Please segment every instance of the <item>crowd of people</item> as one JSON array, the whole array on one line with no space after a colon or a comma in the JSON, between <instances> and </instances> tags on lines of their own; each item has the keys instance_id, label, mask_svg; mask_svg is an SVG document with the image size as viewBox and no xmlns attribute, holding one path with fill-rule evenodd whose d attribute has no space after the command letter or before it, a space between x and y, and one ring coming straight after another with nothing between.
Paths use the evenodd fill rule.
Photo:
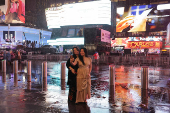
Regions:
<instances>
[{"instance_id":1,"label":"crowd of people","mask_svg":"<svg viewBox=\"0 0 170 113\"><path fill-rule=\"evenodd\" d=\"M6 60L7 61L7 65L8 63L9 65L13 63L12 62L15 60L18 60L19 63L21 63L22 56L21 58L22 54L26 54L25 51L21 50L17 50L15 51L11 50L7 51L5 50L1 50L0 52L1 56L1 60Z\"/></svg>"}]
</instances>

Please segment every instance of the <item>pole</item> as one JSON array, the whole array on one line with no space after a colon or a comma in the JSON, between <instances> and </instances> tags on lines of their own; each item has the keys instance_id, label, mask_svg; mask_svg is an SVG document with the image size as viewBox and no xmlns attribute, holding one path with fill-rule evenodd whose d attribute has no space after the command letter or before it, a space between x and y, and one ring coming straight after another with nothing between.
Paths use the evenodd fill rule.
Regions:
<instances>
[{"instance_id":1,"label":"pole","mask_svg":"<svg viewBox=\"0 0 170 113\"><path fill-rule=\"evenodd\" d=\"M6 73L6 60L2 60L2 72L5 73Z\"/></svg>"},{"instance_id":2,"label":"pole","mask_svg":"<svg viewBox=\"0 0 170 113\"><path fill-rule=\"evenodd\" d=\"M115 66L113 65L109 65L109 85L114 85L115 87Z\"/></svg>"},{"instance_id":3,"label":"pole","mask_svg":"<svg viewBox=\"0 0 170 113\"><path fill-rule=\"evenodd\" d=\"M43 78L47 78L47 62L45 60L42 64L42 70Z\"/></svg>"},{"instance_id":4,"label":"pole","mask_svg":"<svg viewBox=\"0 0 170 113\"><path fill-rule=\"evenodd\" d=\"M147 66L143 66L141 70L141 88L144 89L148 89L148 67Z\"/></svg>"},{"instance_id":5,"label":"pole","mask_svg":"<svg viewBox=\"0 0 170 113\"><path fill-rule=\"evenodd\" d=\"M13 68L14 78L14 86L17 87L18 85L18 60L15 60L13 64Z\"/></svg>"},{"instance_id":6,"label":"pole","mask_svg":"<svg viewBox=\"0 0 170 113\"><path fill-rule=\"evenodd\" d=\"M27 82L27 89L30 90L31 90L31 82Z\"/></svg>"},{"instance_id":7,"label":"pole","mask_svg":"<svg viewBox=\"0 0 170 113\"><path fill-rule=\"evenodd\" d=\"M142 104L140 105L142 108L146 108L147 110L148 106L148 90L146 89L141 89L141 98Z\"/></svg>"},{"instance_id":8,"label":"pole","mask_svg":"<svg viewBox=\"0 0 170 113\"><path fill-rule=\"evenodd\" d=\"M39 48L40 46L40 38L41 36L40 37L41 33L40 35L41 31L39 29Z\"/></svg>"},{"instance_id":9,"label":"pole","mask_svg":"<svg viewBox=\"0 0 170 113\"><path fill-rule=\"evenodd\" d=\"M47 89L47 62L46 61L42 63L42 69L43 83L43 91L46 91Z\"/></svg>"},{"instance_id":10,"label":"pole","mask_svg":"<svg viewBox=\"0 0 170 113\"><path fill-rule=\"evenodd\" d=\"M28 77L27 81L30 82L31 82L31 61L28 61L27 64L27 73Z\"/></svg>"},{"instance_id":11,"label":"pole","mask_svg":"<svg viewBox=\"0 0 170 113\"><path fill-rule=\"evenodd\" d=\"M11 37L10 39L9 34L10 24L8 24L8 40L9 38L11 43Z\"/></svg>"},{"instance_id":12,"label":"pole","mask_svg":"<svg viewBox=\"0 0 170 113\"><path fill-rule=\"evenodd\" d=\"M66 63L64 62L65 63L61 63L61 78L62 80L65 79L65 73L66 67Z\"/></svg>"},{"instance_id":13,"label":"pole","mask_svg":"<svg viewBox=\"0 0 170 113\"><path fill-rule=\"evenodd\" d=\"M61 90L66 90L65 83L65 79L61 79Z\"/></svg>"},{"instance_id":14,"label":"pole","mask_svg":"<svg viewBox=\"0 0 170 113\"><path fill-rule=\"evenodd\" d=\"M14 73L14 86L17 87L18 85L18 73Z\"/></svg>"},{"instance_id":15,"label":"pole","mask_svg":"<svg viewBox=\"0 0 170 113\"><path fill-rule=\"evenodd\" d=\"M13 64L13 73L16 74L14 73L18 74L18 60L15 60Z\"/></svg>"},{"instance_id":16,"label":"pole","mask_svg":"<svg viewBox=\"0 0 170 113\"><path fill-rule=\"evenodd\" d=\"M115 65L109 65L109 102L114 103L115 99Z\"/></svg>"},{"instance_id":17,"label":"pole","mask_svg":"<svg viewBox=\"0 0 170 113\"><path fill-rule=\"evenodd\" d=\"M4 73L3 71L2 76L2 82L5 83L6 81L6 72Z\"/></svg>"},{"instance_id":18,"label":"pole","mask_svg":"<svg viewBox=\"0 0 170 113\"><path fill-rule=\"evenodd\" d=\"M66 86L65 88L65 77L66 63L64 62L62 63L61 64L61 90L65 90Z\"/></svg>"}]
</instances>

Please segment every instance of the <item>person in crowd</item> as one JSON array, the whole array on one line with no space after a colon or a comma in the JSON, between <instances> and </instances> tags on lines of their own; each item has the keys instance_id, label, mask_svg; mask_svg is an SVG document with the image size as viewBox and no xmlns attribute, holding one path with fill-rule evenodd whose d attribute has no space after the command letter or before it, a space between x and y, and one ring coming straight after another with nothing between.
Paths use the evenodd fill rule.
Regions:
<instances>
[{"instance_id":1,"label":"person in crowd","mask_svg":"<svg viewBox=\"0 0 170 113\"><path fill-rule=\"evenodd\" d=\"M11 64L11 56L10 51L6 51L6 55L7 63L10 64Z\"/></svg>"},{"instance_id":2,"label":"person in crowd","mask_svg":"<svg viewBox=\"0 0 170 113\"><path fill-rule=\"evenodd\" d=\"M10 51L11 57L11 61L14 61L15 59L15 55L13 51L11 49Z\"/></svg>"},{"instance_id":3,"label":"person in crowd","mask_svg":"<svg viewBox=\"0 0 170 113\"><path fill-rule=\"evenodd\" d=\"M6 14L5 23L12 23L13 20L17 20L22 22L25 23L25 4L21 1L23 0L8 0L8 6ZM12 6L11 4L12 2Z\"/></svg>"},{"instance_id":4,"label":"person in crowd","mask_svg":"<svg viewBox=\"0 0 170 113\"><path fill-rule=\"evenodd\" d=\"M21 54L20 49L17 54L19 55L17 55L18 57L18 62L21 63Z\"/></svg>"},{"instance_id":5,"label":"person in crowd","mask_svg":"<svg viewBox=\"0 0 170 113\"><path fill-rule=\"evenodd\" d=\"M94 55L93 55L95 60L95 64L98 65L99 65L99 57L100 59L98 52L96 51Z\"/></svg>"},{"instance_id":6,"label":"person in crowd","mask_svg":"<svg viewBox=\"0 0 170 113\"><path fill-rule=\"evenodd\" d=\"M78 67L79 67L77 71L77 89L76 100L76 104L80 102L87 103L87 101L86 100L91 98L91 73L90 75L92 68L92 61L90 57L88 57L87 49L85 48L81 48L80 51L80 56L78 58L77 57L73 63L72 59L70 60L72 65L77 65L78 63Z\"/></svg>"},{"instance_id":7,"label":"person in crowd","mask_svg":"<svg viewBox=\"0 0 170 113\"><path fill-rule=\"evenodd\" d=\"M3 59L6 60L6 50L4 50L3 53Z\"/></svg>"},{"instance_id":8,"label":"person in crowd","mask_svg":"<svg viewBox=\"0 0 170 113\"><path fill-rule=\"evenodd\" d=\"M5 20L5 15L3 11L1 12L0 13L0 23L3 23Z\"/></svg>"},{"instance_id":9,"label":"person in crowd","mask_svg":"<svg viewBox=\"0 0 170 113\"><path fill-rule=\"evenodd\" d=\"M76 85L77 82L76 81L77 74L75 73L77 73L78 65L73 66L72 64L71 66L70 59L72 59L73 60L79 57L79 48L77 47L73 47L73 55L71 55L66 64L67 68L69 69L68 74L68 80L67 85L69 85L69 89L68 102L75 102L76 100L76 94L77 90Z\"/></svg>"}]
</instances>

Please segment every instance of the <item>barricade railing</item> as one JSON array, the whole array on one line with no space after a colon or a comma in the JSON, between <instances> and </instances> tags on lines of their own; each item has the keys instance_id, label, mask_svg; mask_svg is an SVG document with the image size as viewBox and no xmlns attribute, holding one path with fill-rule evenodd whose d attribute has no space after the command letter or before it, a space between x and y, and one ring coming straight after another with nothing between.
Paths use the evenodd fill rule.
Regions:
<instances>
[{"instance_id":1,"label":"barricade railing","mask_svg":"<svg viewBox=\"0 0 170 113\"><path fill-rule=\"evenodd\" d=\"M106 64L110 63L114 63L116 65L120 64L121 65L126 64L124 65L129 64L136 65L134 64L143 65L164 66L169 66L170 64L170 57L166 57L162 56L164 57L154 56L133 56L129 55L125 56L110 56L112 55L108 56L100 55L100 57L99 62L102 63L106 63ZM57 61L67 61L69 59L70 55L58 55L60 54L53 55L47 54L49 55L28 55L26 56L28 60L38 59L40 60ZM95 61L94 57L91 55L88 56L91 57L93 63Z\"/></svg>"}]
</instances>

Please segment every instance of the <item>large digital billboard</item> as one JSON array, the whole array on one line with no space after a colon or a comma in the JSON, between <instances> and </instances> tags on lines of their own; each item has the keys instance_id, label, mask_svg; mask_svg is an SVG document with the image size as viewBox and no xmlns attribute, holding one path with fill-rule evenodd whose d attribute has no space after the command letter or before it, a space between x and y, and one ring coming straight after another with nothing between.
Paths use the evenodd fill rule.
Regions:
<instances>
[{"instance_id":1,"label":"large digital billboard","mask_svg":"<svg viewBox=\"0 0 170 113\"><path fill-rule=\"evenodd\" d=\"M116 32L132 32L145 31L149 32L156 31L166 31L167 26L170 21L170 4L162 4L156 5L158 4L153 4L151 5L145 5L137 6L123 7L119 7L117 8L116 23Z\"/></svg>"},{"instance_id":2,"label":"large digital billboard","mask_svg":"<svg viewBox=\"0 0 170 113\"><path fill-rule=\"evenodd\" d=\"M109 0L101 0L97 1L84 2L80 3L70 4L63 5L59 7L48 8L45 10L46 16L47 25L49 29L52 28L60 28L60 26L78 25L95 24L104 24L111 25L111 1Z\"/></svg>"},{"instance_id":3,"label":"large digital billboard","mask_svg":"<svg viewBox=\"0 0 170 113\"><path fill-rule=\"evenodd\" d=\"M4 0L5 5L3 4L0 5L0 23L4 23L8 24L13 23L25 23L25 0Z\"/></svg>"}]
</instances>

